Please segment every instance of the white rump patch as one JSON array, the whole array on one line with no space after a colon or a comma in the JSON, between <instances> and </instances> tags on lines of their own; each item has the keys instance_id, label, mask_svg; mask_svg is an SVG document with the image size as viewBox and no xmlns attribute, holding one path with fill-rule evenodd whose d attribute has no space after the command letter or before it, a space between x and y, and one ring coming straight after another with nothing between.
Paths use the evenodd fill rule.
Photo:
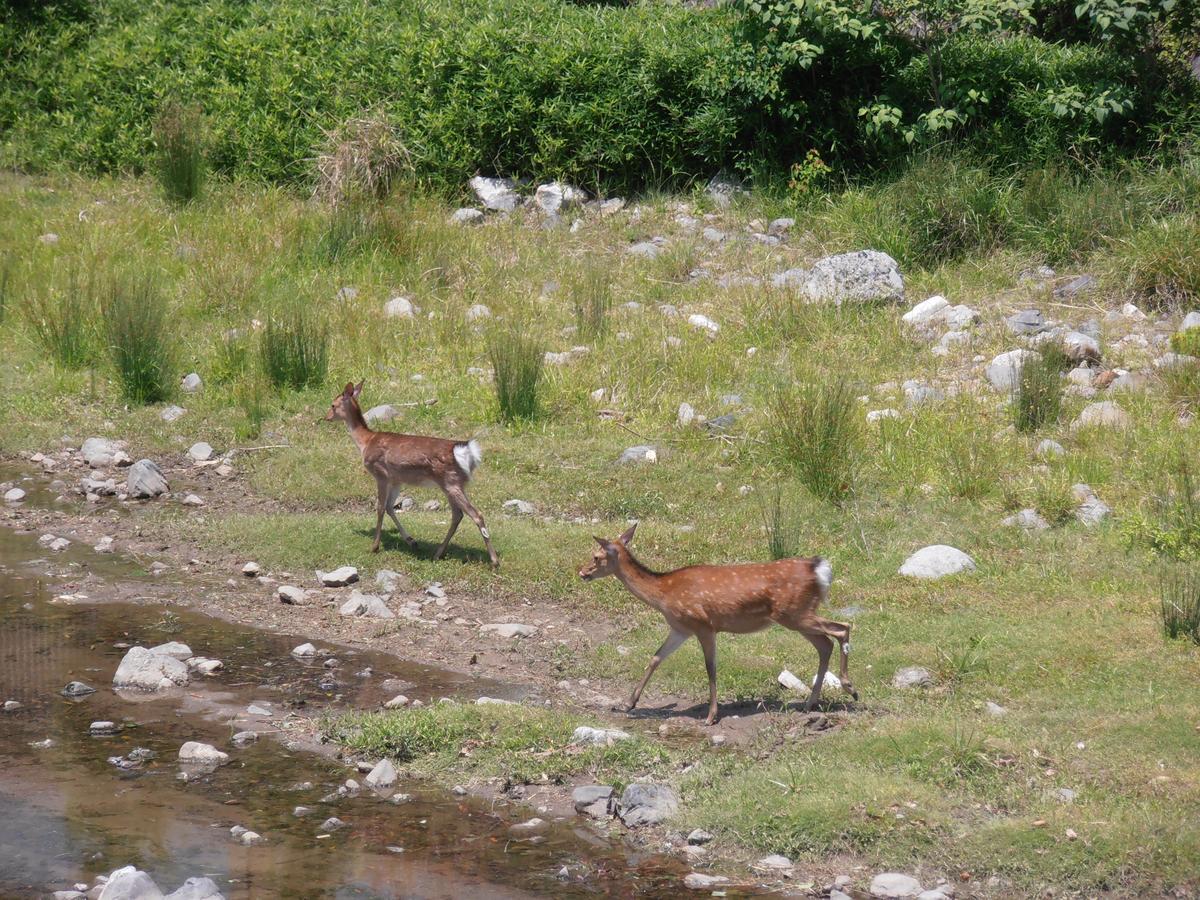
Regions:
<instances>
[{"instance_id":1,"label":"white rump patch","mask_svg":"<svg viewBox=\"0 0 1200 900\"><path fill-rule=\"evenodd\" d=\"M464 444L458 444L452 449L457 464L465 476L469 478L482 461L482 449L476 440L472 439Z\"/></svg>"},{"instance_id":2,"label":"white rump patch","mask_svg":"<svg viewBox=\"0 0 1200 900\"><path fill-rule=\"evenodd\" d=\"M833 575L831 564L825 558L819 558L814 568L814 573L823 591L827 592L831 586Z\"/></svg>"}]
</instances>

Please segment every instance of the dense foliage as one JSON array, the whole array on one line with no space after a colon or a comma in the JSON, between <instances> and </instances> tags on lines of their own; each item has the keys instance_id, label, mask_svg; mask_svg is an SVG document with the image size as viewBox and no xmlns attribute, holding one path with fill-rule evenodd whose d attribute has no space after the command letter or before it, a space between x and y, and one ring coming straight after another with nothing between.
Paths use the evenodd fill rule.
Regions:
<instances>
[{"instance_id":1,"label":"dense foliage","mask_svg":"<svg viewBox=\"0 0 1200 900\"><path fill-rule=\"evenodd\" d=\"M710 10L659 0L612 6L548 0L411 0L401 3L270 0L103 0L37 4L10 1L0 13L0 124L5 162L35 169L69 164L93 171L144 169L153 155L153 121L170 101L199 104L211 131L211 163L217 171L271 181L307 181L322 135L366 110L381 108L402 137L414 174L431 186L457 190L473 172L572 178L593 188L672 183L731 164L750 171L785 173L811 151L845 172L876 166L919 147L951 140L1005 163L1147 152L1195 134L1200 116L1196 84L1187 72L1196 37L1196 0L940 0L918 3L913 0L731 0Z\"/></svg>"}]
</instances>

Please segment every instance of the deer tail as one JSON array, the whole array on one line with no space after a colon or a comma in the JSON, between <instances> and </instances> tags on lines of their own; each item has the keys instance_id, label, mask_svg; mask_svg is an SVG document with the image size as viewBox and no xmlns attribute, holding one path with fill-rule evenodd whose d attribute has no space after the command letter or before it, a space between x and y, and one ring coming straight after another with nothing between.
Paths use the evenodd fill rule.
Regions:
<instances>
[{"instance_id":1,"label":"deer tail","mask_svg":"<svg viewBox=\"0 0 1200 900\"><path fill-rule=\"evenodd\" d=\"M468 441L459 443L454 446L453 452L456 463L466 478L470 478L474 471L483 462L482 450L477 440L472 439Z\"/></svg>"},{"instance_id":2,"label":"deer tail","mask_svg":"<svg viewBox=\"0 0 1200 900\"><path fill-rule=\"evenodd\" d=\"M813 564L813 572L818 584L822 603L827 601L829 595L829 591L833 578L833 572L831 564L828 560L822 557L815 557Z\"/></svg>"}]
</instances>

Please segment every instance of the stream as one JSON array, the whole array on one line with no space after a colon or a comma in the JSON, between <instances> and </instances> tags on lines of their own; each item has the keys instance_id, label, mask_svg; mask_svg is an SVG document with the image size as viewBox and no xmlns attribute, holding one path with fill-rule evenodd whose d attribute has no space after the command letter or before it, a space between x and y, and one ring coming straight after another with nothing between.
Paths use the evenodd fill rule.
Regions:
<instances>
[{"instance_id":1,"label":"stream","mask_svg":"<svg viewBox=\"0 0 1200 900\"><path fill-rule=\"evenodd\" d=\"M0 527L0 703L16 700L20 707L0 713L0 898L43 897L130 864L146 871L166 894L194 875L211 877L227 898L320 897L346 898L679 897L685 866L678 860L637 850L579 821L557 821L535 841L512 839L506 829L535 811L458 795L419 781L396 784L412 800L394 804L365 789L360 795L321 802L347 779L363 776L314 746L306 720L349 707L373 708L393 693L384 682L404 683L404 693L428 703L445 696L520 698L521 689L328 643L341 664L335 669L291 657L290 650L305 639L246 628L181 608L130 603L98 603L81 595L60 599L64 583L126 583L144 579L134 561L73 545L66 553L49 553L31 536ZM152 645L183 640L199 655L223 660L223 670L163 695L132 695L112 689L113 673L129 645ZM208 742L231 755L230 763L209 774L181 778L178 748L189 740ZM241 825L263 835L264 843L245 847L231 837L230 828ZM124 770L112 762L138 747L155 756ZM59 693L71 681L83 681L96 691L74 700ZM93 737L88 727L101 719L119 724L118 734ZM258 741L239 748L229 739L245 729L262 732ZM348 826L323 836L319 825L334 815ZM307 816L294 815L297 805L313 809Z\"/></svg>"}]
</instances>

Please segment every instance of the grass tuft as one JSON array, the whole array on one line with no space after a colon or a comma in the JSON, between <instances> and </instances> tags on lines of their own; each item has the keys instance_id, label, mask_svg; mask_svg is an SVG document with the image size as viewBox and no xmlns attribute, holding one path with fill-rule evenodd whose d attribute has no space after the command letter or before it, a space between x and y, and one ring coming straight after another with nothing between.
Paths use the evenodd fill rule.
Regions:
<instances>
[{"instance_id":1,"label":"grass tuft","mask_svg":"<svg viewBox=\"0 0 1200 900\"><path fill-rule=\"evenodd\" d=\"M770 559L776 560L794 557L800 553L801 529L798 517L785 505L782 486L777 484L769 501L760 501L760 509L767 546L767 551Z\"/></svg>"},{"instance_id":2,"label":"grass tuft","mask_svg":"<svg viewBox=\"0 0 1200 900\"><path fill-rule=\"evenodd\" d=\"M1160 587L1160 612L1164 635L1171 640L1186 638L1200 646L1200 571L1193 569L1175 570L1164 577Z\"/></svg>"},{"instance_id":3,"label":"grass tuft","mask_svg":"<svg viewBox=\"0 0 1200 900\"><path fill-rule=\"evenodd\" d=\"M493 371L493 383L498 405L500 419L505 422L531 421L541 413L539 391L544 361L544 347L538 339L513 332L498 332L491 333L488 340L488 355Z\"/></svg>"},{"instance_id":4,"label":"grass tuft","mask_svg":"<svg viewBox=\"0 0 1200 900\"><path fill-rule=\"evenodd\" d=\"M609 322L608 315L612 305L612 292L611 279L607 271L599 265L590 265L572 287L572 299L574 307L575 320L579 336L586 341L597 341L607 333Z\"/></svg>"},{"instance_id":5,"label":"grass tuft","mask_svg":"<svg viewBox=\"0 0 1200 900\"><path fill-rule=\"evenodd\" d=\"M94 274L90 268L85 277L81 277L78 265L71 263L63 284L57 277L31 278L29 291L24 302L24 316L43 349L60 365L68 369L81 369L92 361L95 353L96 287Z\"/></svg>"},{"instance_id":6,"label":"grass tuft","mask_svg":"<svg viewBox=\"0 0 1200 900\"><path fill-rule=\"evenodd\" d=\"M173 101L166 104L155 123L154 136L158 151L158 174L160 183L168 200L182 204L191 202L200 196L205 174L203 117L199 108Z\"/></svg>"},{"instance_id":7,"label":"grass tuft","mask_svg":"<svg viewBox=\"0 0 1200 900\"><path fill-rule=\"evenodd\" d=\"M1062 409L1063 387L1059 361L1048 353L1026 362L1020 369L1017 377L1012 406L1015 427L1022 433L1032 433L1045 426L1057 423Z\"/></svg>"},{"instance_id":8,"label":"grass tuft","mask_svg":"<svg viewBox=\"0 0 1200 900\"><path fill-rule=\"evenodd\" d=\"M853 384L844 376L836 376L828 380L804 383L791 394L779 394L772 415L772 431L779 454L804 485L819 499L839 504L852 493L861 451L858 402Z\"/></svg>"},{"instance_id":9,"label":"grass tuft","mask_svg":"<svg viewBox=\"0 0 1200 900\"><path fill-rule=\"evenodd\" d=\"M299 390L323 384L327 376L330 335L327 323L318 315L296 305L283 311L269 315L261 336L260 355L263 372L275 387Z\"/></svg>"},{"instance_id":10,"label":"grass tuft","mask_svg":"<svg viewBox=\"0 0 1200 900\"><path fill-rule=\"evenodd\" d=\"M170 396L175 380L171 319L160 279L155 272L148 270L121 274L109 283L103 299L104 326L110 355L116 370L123 397L130 402L143 405L163 401Z\"/></svg>"}]
</instances>

